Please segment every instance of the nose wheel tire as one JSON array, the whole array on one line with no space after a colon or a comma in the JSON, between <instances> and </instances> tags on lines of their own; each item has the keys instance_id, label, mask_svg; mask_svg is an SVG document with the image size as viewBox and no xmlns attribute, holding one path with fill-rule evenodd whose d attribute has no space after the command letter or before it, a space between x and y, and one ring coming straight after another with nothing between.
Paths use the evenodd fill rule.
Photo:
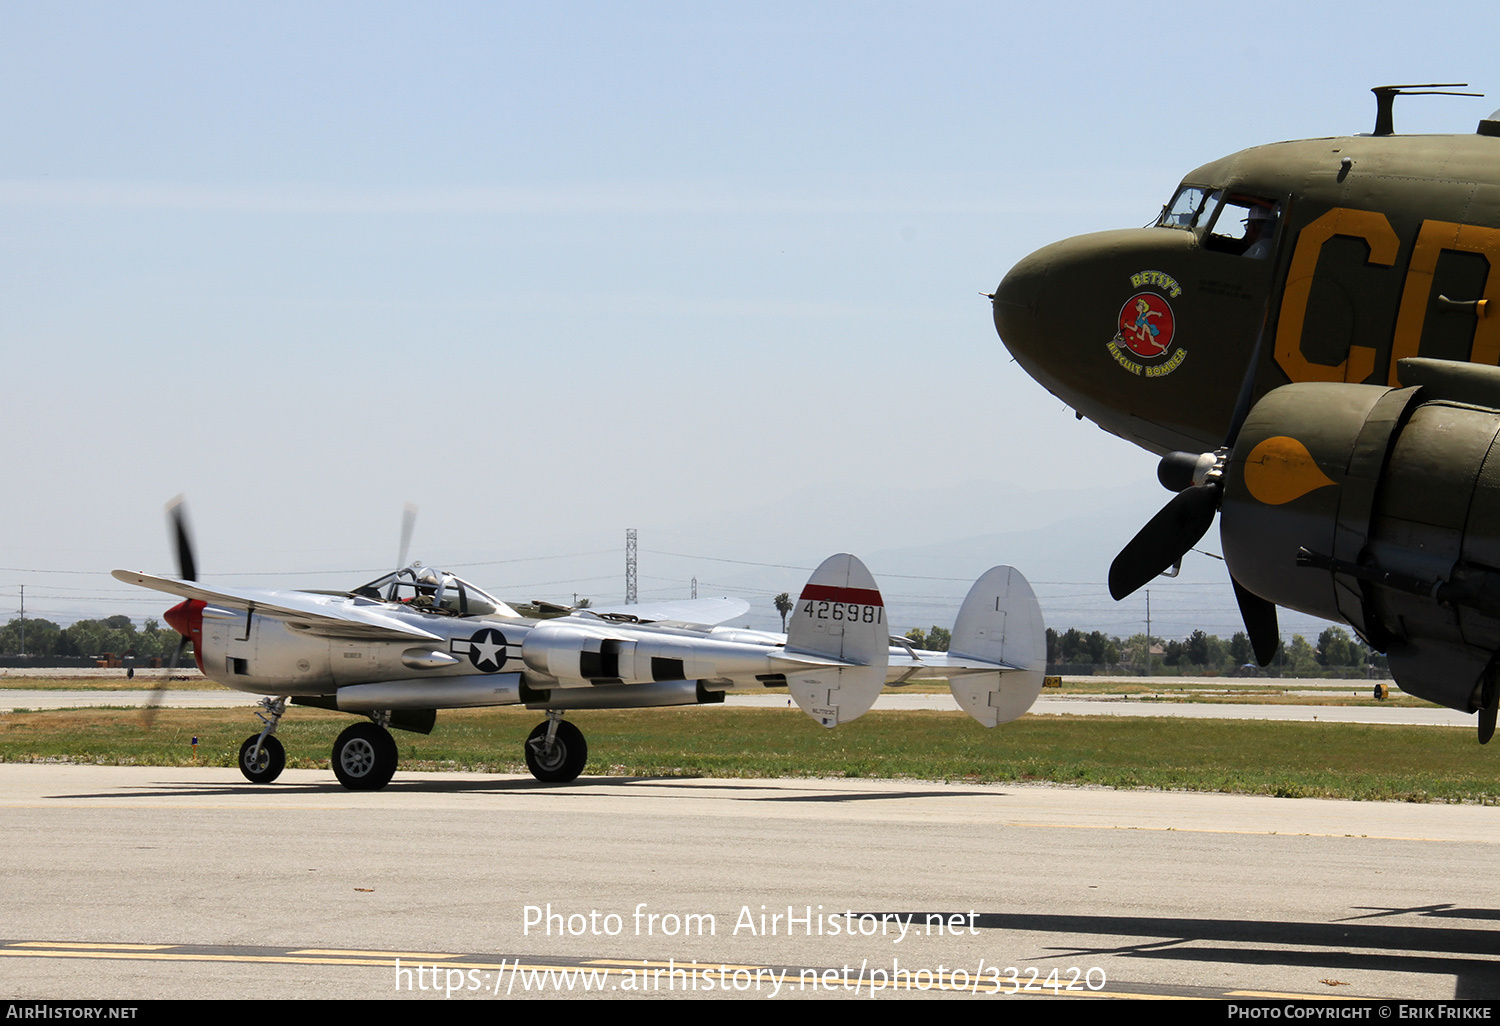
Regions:
<instances>
[{"instance_id":1,"label":"nose wheel tire","mask_svg":"<svg viewBox=\"0 0 1500 1026\"><path fill-rule=\"evenodd\" d=\"M239 753L238 764L242 773L250 782L261 784L273 782L280 775L285 766L285 751L283 745L273 736L268 735L262 741L258 734L247 738L242 745ZM252 760L252 754L256 748L259 741L259 751Z\"/></svg>"},{"instance_id":2,"label":"nose wheel tire","mask_svg":"<svg viewBox=\"0 0 1500 1026\"><path fill-rule=\"evenodd\" d=\"M525 758L529 770L537 780L547 783L569 783L579 776L587 761L587 746L582 732L570 723L563 721L558 724L551 751L546 748L547 722L541 723L532 731L524 745Z\"/></svg>"},{"instance_id":3,"label":"nose wheel tire","mask_svg":"<svg viewBox=\"0 0 1500 1026\"><path fill-rule=\"evenodd\" d=\"M366 722L352 725L339 735L333 748L332 767L336 777L343 786L351 790L379 790L389 783L395 771L398 760L397 746L388 731L373 723Z\"/></svg>"}]
</instances>

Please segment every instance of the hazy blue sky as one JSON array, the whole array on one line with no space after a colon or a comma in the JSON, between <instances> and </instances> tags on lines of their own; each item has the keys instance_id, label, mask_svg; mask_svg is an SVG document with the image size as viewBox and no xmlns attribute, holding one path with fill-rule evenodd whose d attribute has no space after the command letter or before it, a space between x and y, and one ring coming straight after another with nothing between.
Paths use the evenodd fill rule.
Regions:
<instances>
[{"instance_id":1,"label":"hazy blue sky","mask_svg":"<svg viewBox=\"0 0 1500 1026\"><path fill-rule=\"evenodd\" d=\"M681 595L690 575L738 586L724 565L664 553L808 566L831 551L881 552L1038 528L1071 515L1108 513L1116 550L1167 496L1153 485L1154 459L1074 418L1008 360L982 298L1016 259L1057 237L1148 222L1185 172L1230 151L1277 139L1369 131L1377 83L1467 79L1490 99L1409 99L1397 107L1397 130L1466 132L1499 103L1492 3L1208 4L941 3L299 3L0 3L0 344L5 371L0 617L25 583L29 613L63 620L121 610L151 616L162 603L103 577L114 566L170 571L161 504L181 490L192 502L204 574L269 586L281 571L364 571L394 562L402 502L422 506L413 554L433 563L491 563L468 574L500 595L619 599L624 528L641 529L643 595ZM972 577L998 561L1066 586L1044 595L1050 623L1133 621L1103 596L1104 565L1073 566L979 543L940 572ZM349 586L351 573L294 577L301 586ZM1211 604L1228 630L1234 610L1223 588ZM1192 582L1222 579L1202 558Z\"/></svg>"}]
</instances>

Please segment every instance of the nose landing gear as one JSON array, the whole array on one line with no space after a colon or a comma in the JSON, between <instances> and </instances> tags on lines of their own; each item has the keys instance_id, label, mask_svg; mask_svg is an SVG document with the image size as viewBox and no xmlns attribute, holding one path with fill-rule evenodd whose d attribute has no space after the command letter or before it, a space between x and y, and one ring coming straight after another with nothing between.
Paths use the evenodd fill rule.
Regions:
<instances>
[{"instance_id":1,"label":"nose landing gear","mask_svg":"<svg viewBox=\"0 0 1500 1026\"><path fill-rule=\"evenodd\" d=\"M262 699L261 710L255 713L265 726L259 734L251 736L244 741L239 752L238 765L242 773L250 782L260 784L273 782L285 768L285 749L273 735L286 708L286 696L276 698Z\"/></svg>"}]
</instances>

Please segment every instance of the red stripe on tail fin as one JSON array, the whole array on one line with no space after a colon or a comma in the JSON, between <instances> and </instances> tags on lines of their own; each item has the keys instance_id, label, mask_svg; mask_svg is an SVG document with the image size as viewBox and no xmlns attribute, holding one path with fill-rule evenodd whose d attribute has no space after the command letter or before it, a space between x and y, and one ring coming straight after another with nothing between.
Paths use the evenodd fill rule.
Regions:
<instances>
[{"instance_id":1,"label":"red stripe on tail fin","mask_svg":"<svg viewBox=\"0 0 1500 1026\"><path fill-rule=\"evenodd\" d=\"M799 600L829 601L883 607L883 600L879 591L875 590L809 584L802 591Z\"/></svg>"}]
</instances>

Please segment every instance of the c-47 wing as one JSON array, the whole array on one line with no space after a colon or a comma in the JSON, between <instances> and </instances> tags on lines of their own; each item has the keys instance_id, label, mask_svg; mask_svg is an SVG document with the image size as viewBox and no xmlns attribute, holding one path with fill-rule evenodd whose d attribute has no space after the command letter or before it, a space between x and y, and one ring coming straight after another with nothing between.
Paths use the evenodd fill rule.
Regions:
<instances>
[{"instance_id":1,"label":"c-47 wing","mask_svg":"<svg viewBox=\"0 0 1500 1026\"><path fill-rule=\"evenodd\" d=\"M224 607L250 609L280 618L291 628L322 636L388 639L444 640L441 636L427 631L417 625L390 615L378 604L363 605L356 600L301 592L255 589L211 590L190 582L158 577L132 571L114 570L112 576L122 582Z\"/></svg>"}]
</instances>

